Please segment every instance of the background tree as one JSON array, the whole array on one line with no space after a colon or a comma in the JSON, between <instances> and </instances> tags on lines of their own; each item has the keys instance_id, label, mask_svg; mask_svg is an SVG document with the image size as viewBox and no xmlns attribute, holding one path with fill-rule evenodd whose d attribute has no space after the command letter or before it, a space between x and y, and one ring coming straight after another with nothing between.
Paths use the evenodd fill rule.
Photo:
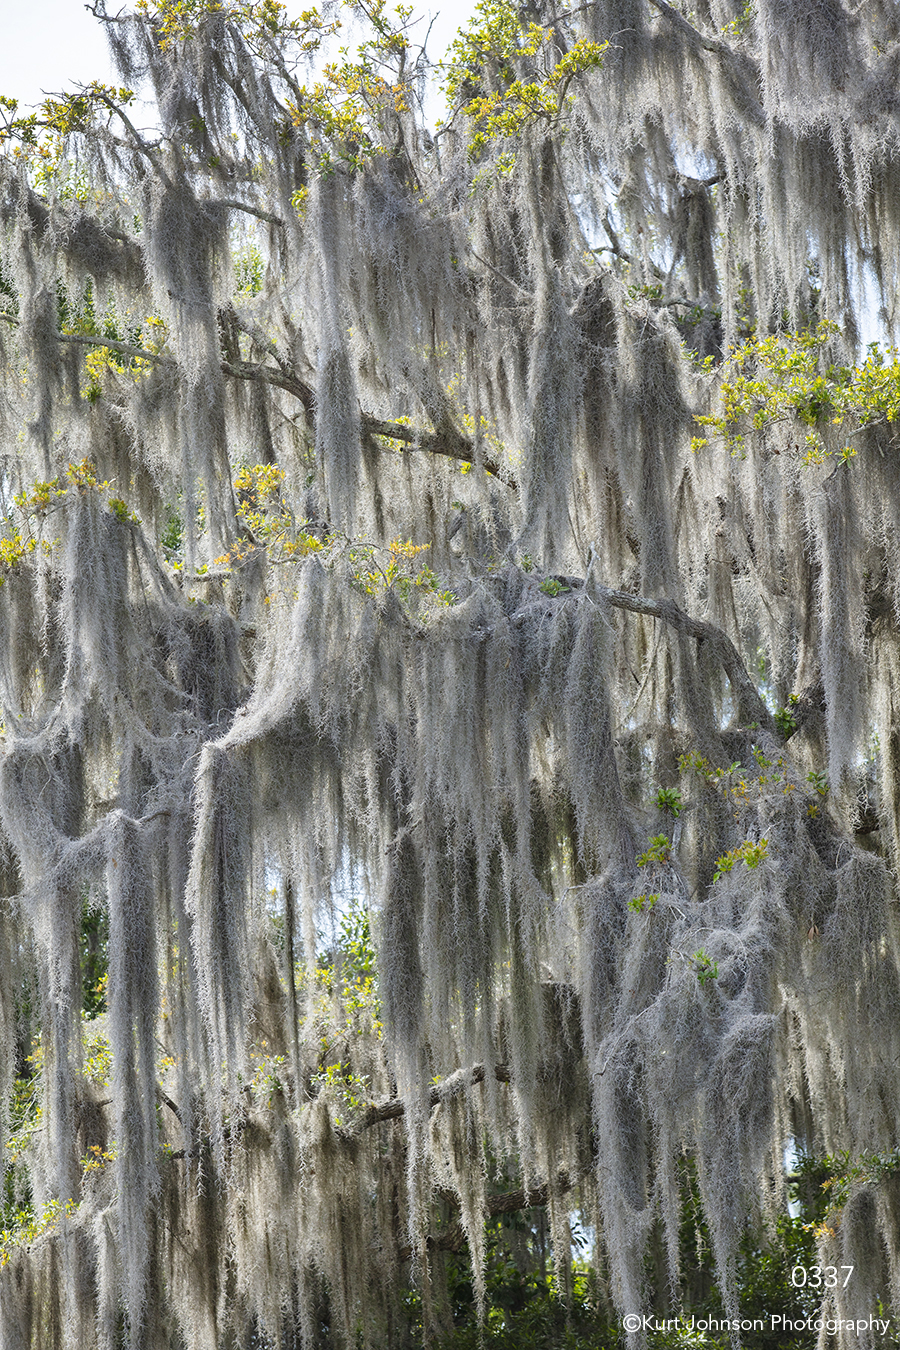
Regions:
<instances>
[{"instance_id":1,"label":"background tree","mask_svg":"<svg viewBox=\"0 0 900 1350\"><path fill-rule=\"evenodd\" d=\"M702 1207L725 1312L735 1316L745 1227L784 1210L784 1148L830 1160L834 1202L818 1227L819 1265L854 1267L823 1305L847 1319L897 1297L897 960L893 903L899 843L897 364L892 350L856 363L862 299L892 324L900 198L896 88L900 19L893 3L599 1L567 10L488 0L444 66L447 120L429 131L420 107L431 73L405 22L377 0L292 17L279 4L165 0L112 16L97 2L126 88L91 87L26 115L6 100L0 187L3 502L0 997L7 1168L0 1270L0 1346L400 1345L451 1320L456 1280L445 1254L468 1244L474 1303L483 1305L497 1247L484 1222L539 1204L561 1299L571 1295L571 1214L593 1227L594 1301L621 1314L678 1299L685 1198ZM316 78L301 73L345 18L356 36ZM346 917L328 963L318 934ZM131 89L153 93L150 131Z\"/></svg>"}]
</instances>

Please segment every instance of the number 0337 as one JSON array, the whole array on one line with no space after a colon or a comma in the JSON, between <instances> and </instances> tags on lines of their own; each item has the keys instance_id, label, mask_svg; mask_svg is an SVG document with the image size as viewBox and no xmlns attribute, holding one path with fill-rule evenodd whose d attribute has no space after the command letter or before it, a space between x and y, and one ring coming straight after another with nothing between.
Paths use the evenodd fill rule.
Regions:
<instances>
[{"instance_id":1,"label":"number 0337","mask_svg":"<svg viewBox=\"0 0 900 1350\"><path fill-rule=\"evenodd\" d=\"M855 1267L851 1265L843 1265L839 1267L833 1266L806 1268L802 1266L795 1266L791 1273L791 1282L794 1287L829 1288L836 1288L840 1282L840 1288L846 1288Z\"/></svg>"}]
</instances>

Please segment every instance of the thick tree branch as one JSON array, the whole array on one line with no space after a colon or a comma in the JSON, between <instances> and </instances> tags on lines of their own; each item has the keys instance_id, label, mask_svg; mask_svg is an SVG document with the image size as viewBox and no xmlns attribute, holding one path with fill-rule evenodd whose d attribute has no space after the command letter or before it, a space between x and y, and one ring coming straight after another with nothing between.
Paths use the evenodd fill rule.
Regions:
<instances>
[{"instance_id":1,"label":"thick tree branch","mask_svg":"<svg viewBox=\"0 0 900 1350\"><path fill-rule=\"evenodd\" d=\"M734 644L724 631L713 624L695 619L684 612L677 603L669 599L657 601L611 589L594 581L597 596L613 607L658 618L686 635L707 643L722 666L731 686L739 721L745 724L756 722L763 728L775 732L774 720L752 681Z\"/></svg>"},{"instance_id":2,"label":"thick tree branch","mask_svg":"<svg viewBox=\"0 0 900 1350\"><path fill-rule=\"evenodd\" d=\"M365 432L401 442L409 450L420 450L474 465L478 462L474 445L469 439L451 428L446 428L438 432L421 432L403 424L381 420L366 414L362 414L362 424ZM510 474L495 460L483 457L479 463L487 473L512 485L513 481Z\"/></svg>"},{"instance_id":3,"label":"thick tree branch","mask_svg":"<svg viewBox=\"0 0 900 1350\"><path fill-rule=\"evenodd\" d=\"M473 442L450 426L438 432L425 432L363 412L360 417L363 434L395 440L408 450L418 450L474 465L479 463ZM314 426L316 397L312 388L296 375L280 360L278 369L253 362L221 360L220 367L224 373L234 378L265 383L281 389L295 397L301 402L310 424ZM96 348L105 348L130 359L148 361L157 365L178 366L174 358L101 335L66 333L59 332L55 335L60 342ZM488 473L514 487L514 479L495 459L481 458L480 465ZM7 312L0 311L0 319L18 327L21 320Z\"/></svg>"},{"instance_id":4,"label":"thick tree branch","mask_svg":"<svg viewBox=\"0 0 900 1350\"><path fill-rule=\"evenodd\" d=\"M486 1066L478 1064L470 1070L460 1070L449 1078L431 1088L429 1094L429 1105L433 1107L473 1085L483 1082L487 1074ZM381 1122L402 1117L405 1112L405 1105L402 1099L395 1098L383 1103L370 1105L357 1128L363 1130ZM510 1071L506 1065L494 1065L494 1077L500 1082L511 1082Z\"/></svg>"},{"instance_id":5,"label":"thick tree branch","mask_svg":"<svg viewBox=\"0 0 900 1350\"><path fill-rule=\"evenodd\" d=\"M465 463L476 464L476 455L473 443L454 428L447 418L442 419L439 428L432 432L418 431L403 423L390 421L362 412L360 417L363 433L369 436L381 436L398 442L409 450L418 450L447 457ZM237 327L261 349L271 355L279 369L243 362L222 362L222 370L236 378L261 380L292 394L300 400L311 426L315 420L315 394L311 387L299 379L279 352L276 343L231 309L230 315ZM510 479L493 459L481 459L482 468L493 476ZM434 409L431 421L439 416L439 410Z\"/></svg>"},{"instance_id":6,"label":"thick tree branch","mask_svg":"<svg viewBox=\"0 0 900 1350\"><path fill-rule=\"evenodd\" d=\"M485 1207L488 1218L525 1209L546 1207L551 1197L551 1187L546 1184L529 1190L522 1187L508 1192L486 1196ZM465 1245L467 1239L462 1224L454 1223L437 1234L429 1235L426 1246L431 1250L458 1251ZM562 1171L557 1177L556 1192L566 1193L573 1189L583 1177L573 1177ZM411 1259L413 1250L411 1246L404 1246L399 1253L400 1261ZM453 1204L453 1197L446 1198Z\"/></svg>"},{"instance_id":7,"label":"thick tree branch","mask_svg":"<svg viewBox=\"0 0 900 1350\"><path fill-rule=\"evenodd\" d=\"M260 207L235 199L224 199L219 204L224 207L250 214L268 223L283 227L285 222L281 217Z\"/></svg>"},{"instance_id":8,"label":"thick tree branch","mask_svg":"<svg viewBox=\"0 0 900 1350\"><path fill-rule=\"evenodd\" d=\"M315 397L314 391L298 377L281 369L273 369L272 367L243 361L237 362L223 360L220 364L224 373L239 379L260 381L282 389L296 397L301 403L309 418L314 417Z\"/></svg>"}]
</instances>

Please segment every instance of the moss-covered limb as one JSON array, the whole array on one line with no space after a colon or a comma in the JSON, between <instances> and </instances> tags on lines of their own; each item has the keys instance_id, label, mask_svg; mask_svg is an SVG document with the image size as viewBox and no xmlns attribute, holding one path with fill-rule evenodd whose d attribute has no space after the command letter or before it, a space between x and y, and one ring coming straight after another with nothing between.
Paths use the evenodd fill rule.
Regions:
<instances>
[{"instance_id":1,"label":"moss-covered limb","mask_svg":"<svg viewBox=\"0 0 900 1350\"><path fill-rule=\"evenodd\" d=\"M170 1110L180 1124L183 1123L183 1116L181 1110L177 1104L161 1086L157 1084L155 1089L158 1100Z\"/></svg>"},{"instance_id":2,"label":"moss-covered limb","mask_svg":"<svg viewBox=\"0 0 900 1350\"><path fill-rule=\"evenodd\" d=\"M442 456L467 464L479 463L486 472L505 481L510 481L511 473L489 457L478 459L474 445L468 438L451 428L438 432L418 431L408 425L362 413L361 418L362 426L366 433L397 441L411 449ZM220 365L224 373L239 380L256 381L281 389L297 398L305 409L311 429L315 424L316 395L312 388L288 369L284 360L279 360L279 369L248 361L221 360ZM178 363L170 356L99 334L57 333L57 339L63 343L98 349L107 349L134 361L147 361L154 365L163 365L176 368ZM0 313L0 317L14 326L20 322L14 315Z\"/></svg>"},{"instance_id":3,"label":"moss-covered limb","mask_svg":"<svg viewBox=\"0 0 900 1350\"><path fill-rule=\"evenodd\" d=\"M726 673L734 695L738 721L744 725L754 723L770 731L776 730L773 716L760 696L734 643L723 630L711 623L693 618L683 611L677 603L669 599L655 600L610 589L594 581L597 593L605 602L616 608L657 618L686 635L707 644Z\"/></svg>"},{"instance_id":4,"label":"moss-covered limb","mask_svg":"<svg viewBox=\"0 0 900 1350\"><path fill-rule=\"evenodd\" d=\"M53 337L61 343L92 348L104 348L126 357L133 361L146 361L153 365L165 365L173 367L178 365L173 357L101 334L74 332L56 332ZM0 312L0 318L14 326L21 326L21 317L5 312Z\"/></svg>"},{"instance_id":5,"label":"moss-covered limb","mask_svg":"<svg viewBox=\"0 0 900 1350\"><path fill-rule=\"evenodd\" d=\"M485 1195L485 1212L489 1219L526 1210L547 1208L556 1198L569 1194L585 1178L563 1171L558 1174L552 1187L545 1183L530 1188L520 1187L509 1191ZM458 1222L452 1222L437 1232L429 1233L426 1239L426 1250L431 1251L459 1252L466 1245L468 1238L465 1228ZM398 1258L402 1263L412 1258L414 1249L409 1245L400 1248ZM453 1203L457 1198L445 1193L441 1197L455 1209L459 1206Z\"/></svg>"},{"instance_id":6,"label":"moss-covered limb","mask_svg":"<svg viewBox=\"0 0 900 1350\"><path fill-rule=\"evenodd\" d=\"M360 416L361 428L368 436L379 436L399 442L410 450L418 450L473 465L479 462L475 447L468 438L451 428L438 432L420 431L406 424L376 417L363 411ZM259 381L284 390L300 400L308 417L308 424L312 430L315 425L316 398L313 389L292 373L249 362L222 361L221 366L224 372L238 379ZM489 457L484 457L479 461L485 471L495 477L505 480L510 480L510 473Z\"/></svg>"},{"instance_id":7,"label":"moss-covered limb","mask_svg":"<svg viewBox=\"0 0 900 1350\"><path fill-rule=\"evenodd\" d=\"M153 365L166 365L174 367L178 364L173 358L157 352L112 338L97 334L67 333L61 332L56 334L56 339L62 343L93 348L104 348L126 357L133 361L146 361Z\"/></svg>"},{"instance_id":8,"label":"moss-covered limb","mask_svg":"<svg viewBox=\"0 0 900 1350\"><path fill-rule=\"evenodd\" d=\"M711 38L703 33L686 19L683 14L665 0L649 0L650 4L678 31L685 35L689 42L712 54L730 57L734 54L730 46L719 39Z\"/></svg>"},{"instance_id":9,"label":"moss-covered limb","mask_svg":"<svg viewBox=\"0 0 900 1350\"><path fill-rule=\"evenodd\" d=\"M438 432L424 432L403 424L380 419L363 414L362 419L363 428L370 434L399 442L409 450L419 450L471 465L479 464L488 474L505 482L514 483L514 475L506 468L489 456L479 458L475 447L469 438L451 428Z\"/></svg>"},{"instance_id":10,"label":"moss-covered limb","mask_svg":"<svg viewBox=\"0 0 900 1350\"><path fill-rule=\"evenodd\" d=\"M677 9L666 0L649 0L650 4L676 32L680 34L693 49L720 58L728 67L731 76L740 90L739 100L743 115L760 129L766 126L766 111L758 95L759 67L755 59L743 50L739 51L720 38L713 38L702 32Z\"/></svg>"},{"instance_id":11,"label":"moss-covered limb","mask_svg":"<svg viewBox=\"0 0 900 1350\"><path fill-rule=\"evenodd\" d=\"M261 382L283 390L291 394L299 400L307 412L312 415L315 408L315 394L311 387L294 375L283 370L251 362L221 361L221 368L223 372L237 379Z\"/></svg>"},{"instance_id":12,"label":"moss-covered limb","mask_svg":"<svg viewBox=\"0 0 900 1350\"><path fill-rule=\"evenodd\" d=\"M125 110L125 106L122 100L115 100L107 93L101 90L96 93L97 101L106 107L111 115L119 119L128 135L131 143L141 154L165 187L172 191L174 184L166 166L161 146L149 143L137 129Z\"/></svg>"},{"instance_id":13,"label":"moss-covered limb","mask_svg":"<svg viewBox=\"0 0 900 1350\"><path fill-rule=\"evenodd\" d=\"M527 291L511 278L506 275L479 254L473 250L472 255L480 264L488 269L492 275L502 282L523 300L529 300L533 298L528 291Z\"/></svg>"},{"instance_id":14,"label":"moss-covered limb","mask_svg":"<svg viewBox=\"0 0 900 1350\"><path fill-rule=\"evenodd\" d=\"M233 198L224 198L221 203L224 208L241 212L273 225L283 228L285 223L282 217L252 202Z\"/></svg>"},{"instance_id":15,"label":"moss-covered limb","mask_svg":"<svg viewBox=\"0 0 900 1350\"><path fill-rule=\"evenodd\" d=\"M408 425L362 413L361 422L365 433L398 441L412 449L439 455L467 464L479 463L475 448L469 438L449 427L439 432L418 431ZM240 380L257 381L281 389L297 398L304 407L311 429L315 424L316 397L314 390L290 370L286 362L278 356L275 343L268 343L278 361L278 369L248 361L221 360L220 365L224 373ZM135 361L149 361L152 365L178 366L173 357L99 334L57 333L59 342L99 349L107 349ZM489 457L481 457L480 464L488 474L505 480L510 480L510 473ZM15 326L19 321L15 316L0 313L1 317Z\"/></svg>"},{"instance_id":16,"label":"moss-covered limb","mask_svg":"<svg viewBox=\"0 0 900 1350\"><path fill-rule=\"evenodd\" d=\"M488 1073L484 1065L476 1065L470 1070L460 1071L441 1084L432 1086L429 1090L429 1104L433 1107L448 1099L455 1094L465 1091L469 1086L483 1083ZM382 1103L369 1105L358 1128L366 1129L380 1122L393 1119L399 1119L404 1115L406 1107L402 1099L396 1098ZM498 1064L493 1067L493 1076L498 1083L508 1083L512 1081L509 1066Z\"/></svg>"}]
</instances>

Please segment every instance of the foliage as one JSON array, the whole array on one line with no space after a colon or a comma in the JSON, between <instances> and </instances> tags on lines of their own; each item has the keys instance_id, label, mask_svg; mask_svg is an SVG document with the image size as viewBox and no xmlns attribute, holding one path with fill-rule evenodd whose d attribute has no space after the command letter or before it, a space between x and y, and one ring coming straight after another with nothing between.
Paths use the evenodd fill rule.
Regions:
<instances>
[{"instance_id":1,"label":"foliage","mask_svg":"<svg viewBox=\"0 0 900 1350\"><path fill-rule=\"evenodd\" d=\"M718 962L714 961L704 949L700 948L690 957L690 961L697 975L698 981L702 986L718 978L719 972Z\"/></svg>"},{"instance_id":2,"label":"foliage","mask_svg":"<svg viewBox=\"0 0 900 1350\"><path fill-rule=\"evenodd\" d=\"M671 815L675 820L679 817L683 808L683 800L679 790L672 788L660 788L656 795L656 805L662 811Z\"/></svg>"},{"instance_id":3,"label":"foliage","mask_svg":"<svg viewBox=\"0 0 900 1350\"><path fill-rule=\"evenodd\" d=\"M80 954L83 1012L87 1018L93 1018L106 1011L106 999L109 957L109 919L105 909L86 900L82 910L80 933Z\"/></svg>"},{"instance_id":4,"label":"foliage","mask_svg":"<svg viewBox=\"0 0 900 1350\"><path fill-rule=\"evenodd\" d=\"M445 92L451 103L460 102L463 115L470 121L469 156L475 160L498 139L513 141L529 126L543 122L550 127L559 121L570 100L567 92L573 80L583 73L601 67L608 44L578 38L559 60L553 60L553 30L531 22L525 27L515 6L507 0L485 0L476 6L476 18L452 43L445 66ZM476 92L473 80L486 82L487 90ZM504 161L504 170L509 171L509 161Z\"/></svg>"},{"instance_id":5,"label":"foliage","mask_svg":"<svg viewBox=\"0 0 900 1350\"><path fill-rule=\"evenodd\" d=\"M847 439L858 437L873 427L890 429L900 413L900 365L896 348L870 343L865 361L856 366L828 359L840 328L832 321L822 320L814 328L750 339L729 353L723 371L716 375L722 412L696 416L695 421L724 442L733 455L744 455L746 438L783 424L790 432L786 452L799 458L804 465L820 465L833 455L843 464L858 455L858 448ZM697 437L691 443L696 451L708 443L709 437Z\"/></svg>"},{"instance_id":6,"label":"foliage","mask_svg":"<svg viewBox=\"0 0 900 1350\"><path fill-rule=\"evenodd\" d=\"M736 848L723 855L716 860L716 869L714 873L714 882L731 872L735 865L742 861L749 869L754 869L768 858L768 841L764 837L757 841L746 840Z\"/></svg>"},{"instance_id":7,"label":"foliage","mask_svg":"<svg viewBox=\"0 0 900 1350\"><path fill-rule=\"evenodd\" d=\"M643 867L653 864L664 864L670 862L671 852L671 842L667 835L659 835L651 838L647 849L637 857L637 867Z\"/></svg>"},{"instance_id":8,"label":"foliage","mask_svg":"<svg viewBox=\"0 0 900 1350\"><path fill-rule=\"evenodd\" d=\"M894 1177L900 1172L900 1150L895 1148L882 1153L866 1149L853 1156L849 1150L819 1158L806 1157L800 1160L798 1175L812 1179L822 1192L808 1228L820 1237L834 1237L851 1199L883 1184L886 1179Z\"/></svg>"},{"instance_id":9,"label":"foliage","mask_svg":"<svg viewBox=\"0 0 900 1350\"><path fill-rule=\"evenodd\" d=\"M406 541L396 538L385 547L361 543L350 545L349 556L354 584L367 595L378 596L390 590L403 603L408 605L416 590L432 596L442 605L454 604L455 598L450 590L441 588L437 577L429 565L415 561L419 554L429 549L429 544L416 544L410 539Z\"/></svg>"},{"instance_id":10,"label":"foliage","mask_svg":"<svg viewBox=\"0 0 900 1350\"><path fill-rule=\"evenodd\" d=\"M540 1265L540 1224L538 1211L512 1220L498 1219L488 1225L486 1262L489 1315L480 1327L475 1313L470 1263L465 1252L448 1257L450 1308L454 1329L438 1337L439 1350L468 1350L481 1343L526 1350L554 1350L558 1347L621 1350L625 1343L620 1321L605 1302L589 1265L577 1263L568 1299L562 1298L551 1274ZM800 1325L817 1315L821 1291L791 1278L798 1269L809 1271L817 1265L816 1246L808 1209L792 1217L782 1213L772 1225L750 1226L741 1242L736 1283L740 1295L736 1316L752 1328L742 1339L748 1350L766 1350L771 1343L773 1318ZM731 1345L728 1332L690 1330L691 1324L726 1321L727 1314L715 1276L708 1226L697 1189L695 1168L685 1160L681 1168L681 1206L678 1239L685 1274L676 1301L667 1307L661 1297L651 1321L661 1328L676 1322L670 1330L650 1330L648 1350L663 1350L695 1343L724 1350ZM811 1350L816 1343L816 1331L781 1331L777 1342L788 1350ZM528 1256L525 1263L511 1261L507 1254L513 1233L524 1234ZM812 1164L805 1160L801 1168L811 1170Z\"/></svg>"},{"instance_id":11,"label":"foliage","mask_svg":"<svg viewBox=\"0 0 900 1350\"><path fill-rule=\"evenodd\" d=\"M850 1350L859 1308L890 1308L897 1253L897 871L900 861L900 481L894 443L898 380L890 323L900 278L900 117L895 96L896 15L890 5L595 0L570 7L486 0L437 68L407 7L352 0L298 13L272 0L152 0L116 12L97 2L119 81L50 96L35 111L0 103L0 1142L3 1161L0 1350L324 1347L441 1344L696 1345L680 1313L784 1309L835 1314L835 1350ZM860 276L883 309L884 342L860 351ZM790 1277L852 1266L852 1286ZM640 1314L674 1322L626 1334L621 1319ZM429 91L439 81L449 102L433 125Z\"/></svg>"}]
</instances>

